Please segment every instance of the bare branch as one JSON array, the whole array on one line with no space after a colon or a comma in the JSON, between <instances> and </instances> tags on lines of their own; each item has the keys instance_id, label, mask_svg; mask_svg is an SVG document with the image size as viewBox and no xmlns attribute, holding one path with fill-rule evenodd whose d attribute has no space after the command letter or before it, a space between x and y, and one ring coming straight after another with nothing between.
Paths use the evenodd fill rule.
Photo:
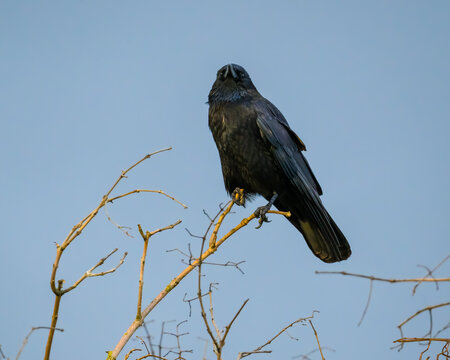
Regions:
<instances>
[{"instance_id":1,"label":"bare branch","mask_svg":"<svg viewBox=\"0 0 450 360\"><path fill-rule=\"evenodd\" d=\"M206 233L202 240L200 251L200 255L198 261L198 281L197 296L199 303L201 311L201 316L205 325L207 332L211 339L213 343L213 350L216 354L219 360L221 357L221 348L218 343L221 341L220 332L214 320L212 304L212 291L211 284L208 293L209 295L210 303L211 321L216 331L217 335L217 340L213 334L207 318L202 298L201 280L202 260L202 256L205 244L206 238ZM219 219L220 224L223 222L225 210L220 216ZM233 204L231 201L227 209L228 209L228 214ZM216 224L215 230L218 229ZM211 247L211 241L210 243L210 249Z\"/></svg>"},{"instance_id":2,"label":"bare branch","mask_svg":"<svg viewBox=\"0 0 450 360\"><path fill-rule=\"evenodd\" d=\"M0 343L0 357L1 355L2 359L6 359L6 357L2 350L2 347Z\"/></svg>"},{"instance_id":3,"label":"bare branch","mask_svg":"<svg viewBox=\"0 0 450 360\"><path fill-rule=\"evenodd\" d=\"M150 358L150 357L162 360L168 360L167 358L152 354L148 354L144 356L137 359L135 360L141 360L146 358Z\"/></svg>"},{"instance_id":4,"label":"bare branch","mask_svg":"<svg viewBox=\"0 0 450 360\"><path fill-rule=\"evenodd\" d=\"M320 353L322 360L325 360L321 347L318 336L317 331L315 329L313 324L311 320L309 319L308 321L311 326L312 329L316 338L316 339Z\"/></svg>"},{"instance_id":5,"label":"bare branch","mask_svg":"<svg viewBox=\"0 0 450 360\"><path fill-rule=\"evenodd\" d=\"M138 228L141 235L144 241L143 253L141 259L140 275L139 282L138 302L137 307L137 312L136 319L140 321L142 317L141 312L142 296L144 280L143 281L144 273L145 261L146 257L149 239L154 235L160 232L167 230L172 229L183 221L179 220L174 223L163 228L158 229L151 232L148 231L144 234L140 224L138 224Z\"/></svg>"},{"instance_id":6,"label":"bare branch","mask_svg":"<svg viewBox=\"0 0 450 360\"><path fill-rule=\"evenodd\" d=\"M150 350L149 352L147 348L147 350L150 354L150 352L153 353L154 353L153 342L152 344L151 336L149 332L147 327L146 322L143 322L143 326L147 336L146 336L148 340L151 352Z\"/></svg>"},{"instance_id":7,"label":"bare branch","mask_svg":"<svg viewBox=\"0 0 450 360\"><path fill-rule=\"evenodd\" d=\"M237 312L228 325L226 326L224 335L222 340L221 341L221 346L223 347L225 343L225 340L228 334L230 329L234 322L241 312L247 303L248 303L249 299L246 299Z\"/></svg>"},{"instance_id":8,"label":"bare branch","mask_svg":"<svg viewBox=\"0 0 450 360\"><path fill-rule=\"evenodd\" d=\"M133 228L126 226L124 226L120 225L113 220L108 212L106 204L105 203L104 210L105 214L108 220L109 221L121 231L127 236L131 238L135 238L126 230L130 230Z\"/></svg>"},{"instance_id":9,"label":"bare branch","mask_svg":"<svg viewBox=\"0 0 450 360\"><path fill-rule=\"evenodd\" d=\"M167 147L169 148L162 149L146 155L140 160L134 164L124 171L122 171L122 173L110 189L105 196L105 197L109 197L109 196L114 189L123 178L125 178L127 173L137 166L142 162L159 153L167 151L172 150L172 147Z\"/></svg>"},{"instance_id":10,"label":"bare branch","mask_svg":"<svg viewBox=\"0 0 450 360\"><path fill-rule=\"evenodd\" d=\"M126 355L124 359L124 360L128 360L129 357L133 352L138 351L142 351L142 349L134 348L130 350Z\"/></svg>"},{"instance_id":11,"label":"bare branch","mask_svg":"<svg viewBox=\"0 0 450 360\"><path fill-rule=\"evenodd\" d=\"M93 273L94 270L100 266L103 265L106 260L118 250L118 247L111 252L107 255L98 261L96 265L95 265L83 274L73 285L66 289L62 290L62 294L64 294L74 289L75 288L83 281L87 278L92 277L103 276L114 272L123 264L128 253L126 251L124 254L117 265L113 268L109 270L103 272L97 273Z\"/></svg>"},{"instance_id":12,"label":"bare branch","mask_svg":"<svg viewBox=\"0 0 450 360\"><path fill-rule=\"evenodd\" d=\"M366 305L364 309L361 317L359 323L358 321L358 326L360 326L367 312L371 299L373 287L373 280L370 281L370 286L368 298Z\"/></svg>"},{"instance_id":13,"label":"bare branch","mask_svg":"<svg viewBox=\"0 0 450 360\"><path fill-rule=\"evenodd\" d=\"M450 258L450 255L447 255L440 263L431 270L429 270L426 266L422 265L421 266L426 268L428 272L426 276L419 281L417 283L413 288L412 293L414 295L419 285L428 278L428 276L432 277L436 282L436 286L438 290L438 282L433 276L434 271L435 271Z\"/></svg>"},{"instance_id":14,"label":"bare branch","mask_svg":"<svg viewBox=\"0 0 450 360\"><path fill-rule=\"evenodd\" d=\"M420 337L422 338L403 338L395 340L394 343L400 343L419 342L430 341L441 342L445 342L449 343L450 342L450 338L426 338Z\"/></svg>"},{"instance_id":15,"label":"bare branch","mask_svg":"<svg viewBox=\"0 0 450 360\"><path fill-rule=\"evenodd\" d=\"M176 354L177 356L176 360L180 360L184 359L182 356L183 353L191 353L194 351L192 350L182 350L181 345L180 339L181 337L189 334L190 333L180 333L179 328L181 325L187 322L187 320L184 320L177 324L176 329L176 333L166 333L176 337L177 347L175 347L179 350L177 351L170 350L167 354L172 353Z\"/></svg>"},{"instance_id":16,"label":"bare branch","mask_svg":"<svg viewBox=\"0 0 450 360\"><path fill-rule=\"evenodd\" d=\"M449 282L450 278L435 278L437 279L429 278L422 278L400 279L393 279L383 278L372 276L360 274L350 273L343 271L315 271L316 274L337 274L347 276L357 277L367 279L374 281L378 281L391 283L414 282Z\"/></svg>"},{"instance_id":17,"label":"bare branch","mask_svg":"<svg viewBox=\"0 0 450 360\"><path fill-rule=\"evenodd\" d=\"M25 347L30 337L35 330L43 329L47 329L48 330L52 328L44 326L40 326L38 327L32 327L31 329L24 339L22 343L22 345L17 354L15 359L17 360L20 358L21 354ZM55 328L53 329L61 332L64 332L64 329L60 328ZM5 358L5 357L2 352L3 358Z\"/></svg>"},{"instance_id":18,"label":"bare branch","mask_svg":"<svg viewBox=\"0 0 450 360\"><path fill-rule=\"evenodd\" d=\"M119 341L113 350L108 352L108 360L115 360L118 355L134 333L142 324L145 318L158 304L168 294L191 272L198 267L200 263L210 256L215 253L220 246L235 233L247 225L256 218L253 213L246 218L242 219L240 223L230 230L218 240L215 242L215 246L209 248L197 259L193 261L191 265L188 266L165 287L151 302L142 312L142 320L134 320ZM282 212L269 210L268 213L280 214L285 216L289 216L290 212ZM222 211L229 213L234 203L229 201L227 208Z\"/></svg>"},{"instance_id":19,"label":"bare branch","mask_svg":"<svg viewBox=\"0 0 450 360\"><path fill-rule=\"evenodd\" d=\"M262 349L269 345L282 334L288 329L294 325L301 322L305 322L307 320L314 318L314 314L319 311L314 310L311 316L303 318L300 318L292 322L286 326L264 344L256 348L255 350L247 352L243 352L239 353L238 358L238 360L253 354L266 353L271 353L271 351L262 351Z\"/></svg>"},{"instance_id":20,"label":"bare branch","mask_svg":"<svg viewBox=\"0 0 450 360\"><path fill-rule=\"evenodd\" d=\"M109 203L121 198L126 197L133 194L144 193L155 193L163 195L169 198L174 201L180 205L184 208L187 209L188 207L174 197L166 193L162 190L158 190L140 189L136 189L112 198L108 199L107 203Z\"/></svg>"},{"instance_id":21,"label":"bare branch","mask_svg":"<svg viewBox=\"0 0 450 360\"><path fill-rule=\"evenodd\" d=\"M220 346L223 347L221 338L221 334L219 329L215 321L213 308L212 293L212 284L210 284L209 291L208 291L210 307L209 309L210 311L211 322L213 325L217 335L217 341L220 342Z\"/></svg>"},{"instance_id":22,"label":"bare branch","mask_svg":"<svg viewBox=\"0 0 450 360\"><path fill-rule=\"evenodd\" d=\"M148 354L152 353L149 350L145 341L142 337L138 336L135 337L140 340L140 341L144 346L145 347Z\"/></svg>"},{"instance_id":23,"label":"bare branch","mask_svg":"<svg viewBox=\"0 0 450 360\"><path fill-rule=\"evenodd\" d=\"M450 302L445 302L447 303L443 303L431 306L428 306L419 310L414 314L409 317L397 326L400 328L415 317L423 312L432 310L440 307L449 306L450 304Z\"/></svg>"}]
</instances>

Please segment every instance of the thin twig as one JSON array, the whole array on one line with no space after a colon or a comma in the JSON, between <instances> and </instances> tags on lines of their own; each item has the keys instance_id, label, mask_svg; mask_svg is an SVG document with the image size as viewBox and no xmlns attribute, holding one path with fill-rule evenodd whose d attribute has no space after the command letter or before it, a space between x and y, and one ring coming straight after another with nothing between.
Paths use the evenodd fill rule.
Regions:
<instances>
[{"instance_id":1,"label":"thin twig","mask_svg":"<svg viewBox=\"0 0 450 360\"><path fill-rule=\"evenodd\" d=\"M147 327L147 323L154 321L152 319L151 321L143 322L143 324L142 324L146 333L146 337L147 337L149 343L150 349L149 353L154 353L153 342L152 344L151 336Z\"/></svg>"},{"instance_id":2,"label":"thin twig","mask_svg":"<svg viewBox=\"0 0 450 360\"><path fill-rule=\"evenodd\" d=\"M116 252L118 251L118 247L111 252L107 255L98 261L96 265L95 265L83 274L73 285L66 289L62 290L62 294L64 294L74 289L75 288L83 281L87 278L92 277L103 276L114 272L123 264L128 253L126 251L124 254L117 265L113 268L109 270L103 272L97 273L93 273L94 270L100 266L103 265L106 260L112 255Z\"/></svg>"},{"instance_id":3,"label":"thin twig","mask_svg":"<svg viewBox=\"0 0 450 360\"><path fill-rule=\"evenodd\" d=\"M432 310L440 307L449 306L450 304L450 302L446 302L446 303L437 304L437 305L428 306L419 310L414 314L409 317L397 326L400 328L415 317L423 312Z\"/></svg>"},{"instance_id":4,"label":"thin twig","mask_svg":"<svg viewBox=\"0 0 450 360\"><path fill-rule=\"evenodd\" d=\"M142 296L144 279L143 281L144 273L145 261L146 257L149 239L150 236L148 230L146 234L144 234L140 224L138 224L138 228L142 238L143 238L144 242L143 251L141 259L140 273L139 282L138 293L137 312L136 319L140 320L142 318L141 313Z\"/></svg>"},{"instance_id":5,"label":"thin twig","mask_svg":"<svg viewBox=\"0 0 450 360\"><path fill-rule=\"evenodd\" d=\"M221 346L222 348L225 344L225 341L228 334L234 322L241 312L247 303L248 303L249 299L246 299L239 309L230 322L227 326L226 326L224 335L221 341Z\"/></svg>"},{"instance_id":6,"label":"thin twig","mask_svg":"<svg viewBox=\"0 0 450 360\"><path fill-rule=\"evenodd\" d=\"M22 352L27 344L30 337L35 330L44 329L50 330L50 327L42 326L38 326L40 327L32 327L31 329L24 339L22 343L22 345L17 354L15 359L18 360L20 357ZM60 328L55 328L53 329L61 332L64 332L64 329Z\"/></svg>"},{"instance_id":7,"label":"thin twig","mask_svg":"<svg viewBox=\"0 0 450 360\"><path fill-rule=\"evenodd\" d=\"M208 295L209 295L209 300L210 306L209 311L210 309L210 315L211 321L213 325L217 335L217 341L220 342L221 342L221 334L219 329L215 321L213 308L212 293L212 284L210 284Z\"/></svg>"},{"instance_id":8,"label":"thin twig","mask_svg":"<svg viewBox=\"0 0 450 360\"><path fill-rule=\"evenodd\" d=\"M140 360L151 357L162 360L168 360L167 358L160 356L152 354L149 354L145 355L135 360Z\"/></svg>"},{"instance_id":9,"label":"thin twig","mask_svg":"<svg viewBox=\"0 0 450 360\"><path fill-rule=\"evenodd\" d=\"M113 220L110 215L107 208L106 204L105 203L104 210L104 211L108 221L109 221L116 227L121 231L127 236L131 238L135 238L126 230L130 230L133 228L126 226L124 226L120 225Z\"/></svg>"},{"instance_id":10,"label":"thin twig","mask_svg":"<svg viewBox=\"0 0 450 360\"><path fill-rule=\"evenodd\" d=\"M142 351L142 349L134 348L130 350L125 356L124 360L128 360L129 357L133 352L138 351Z\"/></svg>"},{"instance_id":11,"label":"thin twig","mask_svg":"<svg viewBox=\"0 0 450 360\"><path fill-rule=\"evenodd\" d=\"M142 337L138 336L135 337L138 339L139 339L146 349L146 350L149 355L151 353L147 346L146 342L145 341Z\"/></svg>"},{"instance_id":12,"label":"thin twig","mask_svg":"<svg viewBox=\"0 0 450 360\"><path fill-rule=\"evenodd\" d=\"M318 346L322 360L325 360L321 347L318 336L317 331L315 329L313 324L311 320L309 318L309 324L310 324L315 336Z\"/></svg>"},{"instance_id":13,"label":"thin twig","mask_svg":"<svg viewBox=\"0 0 450 360\"><path fill-rule=\"evenodd\" d=\"M253 354L267 353L271 353L271 351L269 350L262 351L262 349L269 345L282 334L288 329L298 323L314 318L314 314L319 311L313 311L312 315L308 317L302 318L300 318L292 322L286 326L264 344L256 348L255 350L247 352L243 352L239 353L238 358L238 360L240 360L243 358Z\"/></svg>"},{"instance_id":14,"label":"thin twig","mask_svg":"<svg viewBox=\"0 0 450 360\"><path fill-rule=\"evenodd\" d=\"M366 305L364 309L361 317L359 323L358 321L358 326L360 326L367 312L371 299L373 287L373 280L370 281L370 286L368 298Z\"/></svg>"},{"instance_id":15,"label":"thin twig","mask_svg":"<svg viewBox=\"0 0 450 360\"><path fill-rule=\"evenodd\" d=\"M421 337L419 338L403 338L392 341L395 343L400 343L419 342L429 341L442 342L450 342L450 338L425 338Z\"/></svg>"},{"instance_id":16,"label":"thin twig","mask_svg":"<svg viewBox=\"0 0 450 360\"><path fill-rule=\"evenodd\" d=\"M186 209L189 207L178 200L174 197L166 193L162 190L158 190L140 189L136 189L109 199L108 200L107 202L109 203L121 198L134 194L143 193L155 193L163 195L167 197L176 202L184 208Z\"/></svg>"},{"instance_id":17,"label":"thin twig","mask_svg":"<svg viewBox=\"0 0 450 360\"><path fill-rule=\"evenodd\" d=\"M434 272L435 271L444 263L450 258L450 255L447 255L440 263L431 270L428 270L428 274L423 278L419 281L417 283L413 288L412 293L414 295L418 287L428 276L432 276ZM438 287L438 282L433 278L436 282L436 286Z\"/></svg>"},{"instance_id":18,"label":"thin twig","mask_svg":"<svg viewBox=\"0 0 450 360\"><path fill-rule=\"evenodd\" d=\"M450 281L450 278L438 278L434 279L430 278L422 278L400 279L393 279L383 278L372 276L360 274L350 273L343 271L315 271L316 274L337 274L347 276L357 277L367 279L374 281L379 281L392 283L413 282L446 282Z\"/></svg>"},{"instance_id":19,"label":"thin twig","mask_svg":"<svg viewBox=\"0 0 450 360\"><path fill-rule=\"evenodd\" d=\"M158 229L150 232L146 231L145 235L140 224L138 224L138 227L140 234L144 241L143 253L141 259L140 275L139 282L138 301L137 308L137 312L136 319L141 321L142 317L141 312L142 296L144 280L143 281L144 273L145 261L146 257L149 239L154 235L160 232L167 230L172 229L183 221L179 220L174 223L163 228Z\"/></svg>"},{"instance_id":20,"label":"thin twig","mask_svg":"<svg viewBox=\"0 0 450 360\"><path fill-rule=\"evenodd\" d=\"M201 280L202 276L201 274L202 266L202 256L205 244L206 238L206 233L202 240L200 251L200 255L198 259L198 279L197 296L199 303L201 312L201 316L205 325L207 332L211 339L213 343L213 350L219 360L221 359L221 348L218 343L221 341L220 332L214 320L212 305L212 290L211 285L208 292L210 301L210 308L212 323L217 333L218 338L216 339L213 334L207 318L202 298ZM216 234L226 215L224 217L224 213L228 214L234 202L230 202L226 210L225 210L220 214L218 224L215 228L211 237L214 236L214 231L216 231ZM210 249L211 247L211 241L210 243Z\"/></svg>"}]
</instances>

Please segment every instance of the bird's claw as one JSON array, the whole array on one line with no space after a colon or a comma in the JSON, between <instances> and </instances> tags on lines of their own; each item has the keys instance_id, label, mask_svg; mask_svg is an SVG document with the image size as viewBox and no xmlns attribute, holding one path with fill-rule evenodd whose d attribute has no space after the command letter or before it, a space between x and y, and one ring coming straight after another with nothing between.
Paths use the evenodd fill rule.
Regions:
<instances>
[{"instance_id":1,"label":"bird's claw","mask_svg":"<svg viewBox=\"0 0 450 360\"><path fill-rule=\"evenodd\" d=\"M265 206L258 207L255 211L254 214L256 218L259 218L259 225L255 228L257 229L261 228L262 224L265 222L270 222L267 217L266 215L269 210L276 200L278 196L279 195L275 192L274 191L273 195L269 201Z\"/></svg>"},{"instance_id":2,"label":"bird's claw","mask_svg":"<svg viewBox=\"0 0 450 360\"><path fill-rule=\"evenodd\" d=\"M266 213L270 210L270 206L265 205L267 206L262 206L257 208L254 213L255 217L259 219L259 221L258 219L259 225L254 229L258 229L261 228L264 222L271 222L267 217Z\"/></svg>"},{"instance_id":3,"label":"bird's claw","mask_svg":"<svg viewBox=\"0 0 450 360\"><path fill-rule=\"evenodd\" d=\"M234 203L239 206L245 206L245 203L244 190L238 187L233 191L233 192L231 196L233 203Z\"/></svg>"}]
</instances>

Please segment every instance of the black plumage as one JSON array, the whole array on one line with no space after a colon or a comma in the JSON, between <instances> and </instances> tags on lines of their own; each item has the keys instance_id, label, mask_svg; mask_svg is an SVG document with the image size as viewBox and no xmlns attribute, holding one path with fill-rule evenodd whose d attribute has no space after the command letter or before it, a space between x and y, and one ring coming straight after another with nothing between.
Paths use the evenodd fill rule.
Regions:
<instances>
[{"instance_id":1,"label":"black plumage","mask_svg":"<svg viewBox=\"0 0 450 360\"><path fill-rule=\"evenodd\" d=\"M290 211L292 215L288 219L303 235L312 252L324 262L334 262L347 259L351 255L350 245L321 202L322 190L302 152L306 149L305 145L289 126L281 112L258 92L244 68L235 64L229 64L220 69L208 97L209 111L209 125L219 152L226 189L230 195L237 188L244 189L244 198L250 198L258 193L268 200L276 193L275 207L283 211Z\"/></svg>"}]
</instances>

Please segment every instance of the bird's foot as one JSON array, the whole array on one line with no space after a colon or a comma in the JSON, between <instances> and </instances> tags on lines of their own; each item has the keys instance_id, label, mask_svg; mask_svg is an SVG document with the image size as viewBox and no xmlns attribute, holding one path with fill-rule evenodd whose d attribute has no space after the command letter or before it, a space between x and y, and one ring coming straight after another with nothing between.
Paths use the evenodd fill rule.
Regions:
<instances>
[{"instance_id":1,"label":"bird's foot","mask_svg":"<svg viewBox=\"0 0 450 360\"><path fill-rule=\"evenodd\" d=\"M255 210L254 214L256 218L258 218L259 225L254 228L258 229L262 226L264 222L270 222L267 217L267 212L268 212L278 196L278 195L275 191L272 197L268 203L264 206L259 207Z\"/></svg>"},{"instance_id":2,"label":"bird's foot","mask_svg":"<svg viewBox=\"0 0 450 360\"><path fill-rule=\"evenodd\" d=\"M236 205L241 206L245 206L245 200L244 193L244 189L237 187L233 192L231 195L232 200Z\"/></svg>"}]
</instances>

